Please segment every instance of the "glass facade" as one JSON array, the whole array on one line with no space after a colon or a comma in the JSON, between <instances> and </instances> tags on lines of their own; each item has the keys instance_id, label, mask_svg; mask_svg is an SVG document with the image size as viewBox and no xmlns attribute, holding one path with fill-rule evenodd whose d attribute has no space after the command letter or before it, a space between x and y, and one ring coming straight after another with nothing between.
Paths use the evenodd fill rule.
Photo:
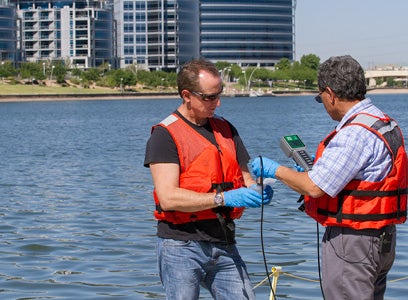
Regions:
<instances>
[{"instance_id":1,"label":"glass facade","mask_svg":"<svg viewBox=\"0 0 408 300\"><path fill-rule=\"evenodd\" d=\"M17 57L17 22L16 24L17 16L15 8L9 5L3 1L3 3L0 3L0 62L9 61L15 64Z\"/></svg>"},{"instance_id":2,"label":"glass facade","mask_svg":"<svg viewBox=\"0 0 408 300\"><path fill-rule=\"evenodd\" d=\"M144 68L147 68L147 25L146 21L147 17L147 0L125 0L123 1L115 1L114 4L115 19L118 23L117 34L117 53L120 67L125 67L131 65L137 65L135 66L143 65Z\"/></svg>"},{"instance_id":3,"label":"glass facade","mask_svg":"<svg viewBox=\"0 0 408 300\"><path fill-rule=\"evenodd\" d=\"M292 0L242 0L238 1L232 0L228 1L200 0L200 51L201 55L213 61L226 61L244 66L253 65L271 67L283 57L293 61L294 53L294 8Z\"/></svg>"},{"instance_id":4,"label":"glass facade","mask_svg":"<svg viewBox=\"0 0 408 300\"><path fill-rule=\"evenodd\" d=\"M115 3L115 17L118 23L118 53L121 67L131 64L141 64L150 69L176 69L185 62L194 58L202 56L214 61L226 61L244 66L273 66L282 58L294 59L294 5L293 0L182 0L124 0Z\"/></svg>"},{"instance_id":5,"label":"glass facade","mask_svg":"<svg viewBox=\"0 0 408 300\"><path fill-rule=\"evenodd\" d=\"M177 47L176 40L177 42L176 19L177 19L176 8L177 0L169 0L167 1L147 1L147 38L149 66L151 68L161 69L174 68L177 64Z\"/></svg>"},{"instance_id":6,"label":"glass facade","mask_svg":"<svg viewBox=\"0 0 408 300\"><path fill-rule=\"evenodd\" d=\"M36 61L50 59L70 60L71 64L86 68L93 67L106 63L122 68L131 65L152 70L173 70L192 58L205 57L213 61L225 61L243 66L257 66L264 67L273 66L282 58L294 59L294 0L120 0L116 1L84 0L9 0L15 7L21 22L21 30L13 35L17 37L8 44L2 44L2 49L8 49L14 41L23 51L27 61ZM0 24L2 31L9 29L9 23L17 21L0 14Z\"/></svg>"},{"instance_id":7,"label":"glass facade","mask_svg":"<svg viewBox=\"0 0 408 300\"><path fill-rule=\"evenodd\" d=\"M83 68L95 67L105 63L113 64L116 45L113 12L109 2L103 2L94 0L88 1L83 0L79 1L37 0L9 0L16 5L17 13L21 20L21 48L24 52L25 60L33 62L47 60L69 60L72 65Z\"/></svg>"}]
</instances>

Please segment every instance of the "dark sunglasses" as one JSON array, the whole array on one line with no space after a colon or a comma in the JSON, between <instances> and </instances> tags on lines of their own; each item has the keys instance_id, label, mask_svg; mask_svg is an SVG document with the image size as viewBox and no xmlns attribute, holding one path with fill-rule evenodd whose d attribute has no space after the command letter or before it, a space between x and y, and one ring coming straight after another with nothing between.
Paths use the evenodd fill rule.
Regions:
<instances>
[{"instance_id":1,"label":"dark sunglasses","mask_svg":"<svg viewBox=\"0 0 408 300\"><path fill-rule=\"evenodd\" d=\"M319 92L317 96L315 96L315 100L319 103L322 103L322 99L321 95L324 91L324 90L320 92Z\"/></svg>"},{"instance_id":2,"label":"dark sunglasses","mask_svg":"<svg viewBox=\"0 0 408 300\"><path fill-rule=\"evenodd\" d=\"M188 91L191 93L202 98L200 99L203 101L209 102L213 102L219 100L220 96L223 91L223 87L218 93L212 94L204 94L199 92L193 91Z\"/></svg>"}]
</instances>

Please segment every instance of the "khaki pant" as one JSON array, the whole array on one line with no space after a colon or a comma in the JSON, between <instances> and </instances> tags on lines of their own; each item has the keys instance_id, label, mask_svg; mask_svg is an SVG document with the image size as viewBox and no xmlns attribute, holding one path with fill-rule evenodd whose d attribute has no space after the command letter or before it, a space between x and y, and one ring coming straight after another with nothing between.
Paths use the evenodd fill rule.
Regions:
<instances>
[{"instance_id":1,"label":"khaki pant","mask_svg":"<svg viewBox=\"0 0 408 300\"><path fill-rule=\"evenodd\" d=\"M391 268L395 257L396 235L396 230L394 225L385 227L383 230L356 230L347 228L335 227L327 227L322 242L322 281L325 300L383 300L386 287L386 278L387 274ZM385 250L381 251L382 237L383 233L388 234L390 238L389 251Z\"/></svg>"}]
</instances>

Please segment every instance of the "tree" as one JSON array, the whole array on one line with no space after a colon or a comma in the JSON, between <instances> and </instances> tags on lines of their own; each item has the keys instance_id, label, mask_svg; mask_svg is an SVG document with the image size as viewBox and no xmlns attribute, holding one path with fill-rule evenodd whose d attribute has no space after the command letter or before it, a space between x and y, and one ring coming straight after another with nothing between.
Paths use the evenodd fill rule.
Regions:
<instances>
[{"instance_id":1,"label":"tree","mask_svg":"<svg viewBox=\"0 0 408 300\"><path fill-rule=\"evenodd\" d=\"M83 71L82 70L78 68L75 68L71 70L71 73L73 76L80 77Z\"/></svg>"},{"instance_id":2,"label":"tree","mask_svg":"<svg viewBox=\"0 0 408 300\"><path fill-rule=\"evenodd\" d=\"M110 72L111 76L111 80L110 81L115 87L126 86L132 86L136 84L136 77L134 73L130 70L121 69L117 69Z\"/></svg>"},{"instance_id":3,"label":"tree","mask_svg":"<svg viewBox=\"0 0 408 300\"><path fill-rule=\"evenodd\" d=\"M301 65L305 67L313 70L317 70L320 64L320 58L317 56L313 54L307 54L309 55L304 55L302 56L300 61Z\"/></svg>"},{"instance_id":4,"label":"tree","mask_svg":"<svg viewBox=\"0 0 408 300\"><path fill-rule=\"evenodd\" d=\"M95 82L100 79L100 70L96 68L91 68L87 70L83 72L82 71L81 78L82 78L86 81Z\"/></svg>"},{"instance_id":5,"label":"tree","mask_svg":"<svg viewBox=\"0 0 408 300\"><path fill-rule=\"evenodd\" d=\"M221 71L231 66L231 63L223 61L219 61L215 63L215 65L219 71Z\"/></svg>"},{"instance_id":6,"label":"tree","mask_svg":"<svg viewBox=\"0 0 408 300\"><path fill-rule=\"evenodd\" d=\"M276 65L276 69L281 70L289 70L291 67L291 63L289 59L287 58L282 58Z\"/></svg>"},{"instance_id":7,"label":"tree","mask_svg":"<svg viewBox=\"0 0 408 300\"><path fill-rule=\"evenodd\" d=\"M231 70L229 74L230 77L234 78L238 78L242 76L242 71L241 67L240 67L236 64L232 64L231 66Z\"/></svg>"},{"instance_id":8,"label":"tree","mask_svg":"<svg viewBox=\"0 0 408 300\"><path fill-rule=\"evenodd\" d=\"M42 64L30 62L25 62L21 64L20 70L20 74L21 78L25 79L29 79L31 81L33 78L38 79L45 79L44 76L42 68Z\"/></svg>"},{"instance_id":9,"label":"tree","mask_svg":"<svg viewBox=\"0 0 408 300\"><path fill-rule=\"evenodd\" d=\"M254 79L258 79L264 81L268 80L270 78L270 74L271 72L265 68L258 68L258 69L254 71L253 77Z\"/></svg>"},{"instance_id":10,"label":"tree","mask_svg":"<svg viewBox=\"0 0 408 300\"><path fill-rule=\"evenodd\" d=\"M53 64L54 69L53 72L53 76L55 76L57 83L62 83L65 81L65 77L67 72L67 70L64 64L62 63L58 63L54 65Z\"/></svg>"},{"instance_id":11,"label":"tree","mask_svg":"<svg viewBox=\"0 0 408 300\"><path fill-rule=\"evenodd\" d=\"M0 77L4 78L7 77L12 77L16 75L17 74L17 70L16 70L11 62L2 62L0 66Z\"/></svg>"}]
</instances>

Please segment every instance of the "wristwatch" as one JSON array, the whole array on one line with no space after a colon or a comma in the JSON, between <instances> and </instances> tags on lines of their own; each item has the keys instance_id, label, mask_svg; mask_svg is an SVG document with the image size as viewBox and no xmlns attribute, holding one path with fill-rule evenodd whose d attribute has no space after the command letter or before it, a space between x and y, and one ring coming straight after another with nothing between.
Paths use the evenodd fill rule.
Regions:
<instances>
[{"instance_id":1,"label":"wristwatch","mask_svg":"<svg viewBox=\"0 0 408 300\"><path fill-rule=\"evenodd\" d=\"M218 206L222 206L224 202L224 199L222 194L218 192L215 195L214 199L214 203Z\"/></svg>"}]
</instances>

